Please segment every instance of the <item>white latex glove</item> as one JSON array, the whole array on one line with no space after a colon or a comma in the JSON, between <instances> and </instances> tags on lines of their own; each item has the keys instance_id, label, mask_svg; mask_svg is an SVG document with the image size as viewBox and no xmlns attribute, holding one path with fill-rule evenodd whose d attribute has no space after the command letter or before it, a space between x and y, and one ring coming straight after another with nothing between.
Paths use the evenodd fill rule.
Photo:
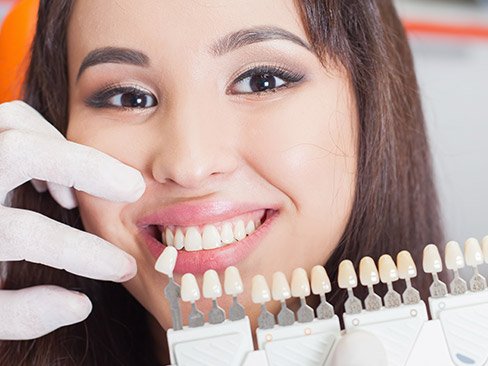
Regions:
<instances>
[{"instance_id":1,"label":"white latex glove","mask_svg":"<svg viewBox=\"0 0 488 366\"><path fill-rule=\"evenodd\" d=\"M334 352L332 359L331 366L388 366L386 353L382 344L376 336L366 331L360 330L356 330L352 332L344 334L339 340Z\"/></svg>"},{"instance_id":2,"label":"white latex glove","mask_svg":"<svg viewBox=\"0 0 488 366\"><path fill-rule=\"evenodd\" d=\"M70 186L98 197L120 202L130 202L138 200L146 188L140 172L95 149L68 141L34 109L20 101L0 104L0 261L11 261L24 260L43 264L89 278L121 282L132 278L137 270L134 258L120 249L95 235L72 228L34 212L4 206L7 193L22 184L34 178L38 180L36 187L43 189L48 188L58 203L67 208L77 206ZM60 327L82 321L88 316L92 308L92 304L86 295L55 286L37 286L19 290L0 290L0 339L16 340L37 338Z\"/></svg>"}]
</instances>

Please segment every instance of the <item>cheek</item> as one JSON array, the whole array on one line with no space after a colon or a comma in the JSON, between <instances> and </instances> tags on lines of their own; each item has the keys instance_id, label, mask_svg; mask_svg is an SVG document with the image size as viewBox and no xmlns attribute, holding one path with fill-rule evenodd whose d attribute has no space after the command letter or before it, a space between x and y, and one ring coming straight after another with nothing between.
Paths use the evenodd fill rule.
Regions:
<instances>
[{"instance_id":1,"label":"cheek","mask_svg":"<svg viewBox=\"0 0 488 366\"><path fill-rule=\"evenodd\" d=\"M246 153L253 168L261 177L287 197L288 204L283 213L283 226L279 229L283 234L273 239L282 249L285 244L288 251L293 252L294 256L281 259L281 270L295 266L310 267L320 263L324 263L341 238L350 216L355 192L357 155L356 131L358 122L355 105L347 89L337 81L338 85L320 92L316 90L301 94L284 105L276 105L276 109L268 110L249 122L258 127L248 139L249 145Z\"/></svg>"}]
</instances>

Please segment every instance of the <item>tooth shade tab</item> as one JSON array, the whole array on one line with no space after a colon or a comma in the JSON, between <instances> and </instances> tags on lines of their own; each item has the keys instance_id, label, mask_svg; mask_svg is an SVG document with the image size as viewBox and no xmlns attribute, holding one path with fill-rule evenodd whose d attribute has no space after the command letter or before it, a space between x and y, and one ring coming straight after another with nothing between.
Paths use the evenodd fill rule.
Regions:
<instances>
[{"instance_id":1,"label":"tooth shade tab","mask_svg":"<svg viewBox=\"0 0 488 366\"><path fill-rule=\"evenodd\" d=\"M398 280L398 271L394 262L391 256L386 254L380 257L379 262L379 269L381 281L384 283L390 283Z\"/></svg>"},{"instance_id":2,"label":"tooth shade tab","mask_svg":"<svg viewBox=\"0 0 488 366\"><path fill-rule=\"evenodd\" d=\"M349 260L344 260L339 264L338 275L338 284L340 288L344 289L355 288L357 285L357 276L354 267L353 263Z\"/></svg>"},{"instance_id":3,"label":"tooth shade tab","mask_svg":"<svg viewBox=\"0 0 488 366\"><path fill-rule=\"evenodd\" d=\"M187 302L194 302L200 299L200 291L196 279L194 275L190 273L185 273L181 279L181 297L182 301Z\"/></svg>"},{"instance_id":4,"label":"tooth shade tab","mask_svg":"<svg viewBox=\"0 0 488 366\"><path fill-rule=\"evenodd\" d=\"M445 263L446 267L450 270L457 270L465 267L464 255L463 254L460 245L455 241L450 241L446 244L445 251Z\"/></svg>"},{"instance_id":5,"label":"tooth shade tab","mask_svg":"<svg viewBox=\"0 0 488 366\"><path fill-rule=\"evenodd\" d=\"M311 273L311 288L313 294L318 295L329 293L332 289L330 280L328 275L324 267L320 265L317 265L312 268Z\"/></svg>"},{"instance_id":6,"label":"tooth shade tab","mask_svg":"<svg viewBox=\"0 0 488 366\"><path fill-rule=\"evenodd\" d=\"M224 290L227 295L236 296L244 292L242 280L239 271L235 266L231 266L226 268L224 275Z\"/></svg>"},{"instance_id":7,"label":"tooth shade tab","mask_svg":"<svg viewBox=\"0 0 488 366\"><path fill-rule=\"evenodd\" d=\"M220 281L217 272L211 269L204 272L203 283L203 296L208 299L215 299L222 296L222 290Z\"/></svg>"},{"instance_id":8,"label":"tooth shade tab","mask_svg":"<svg viewBox=\"0 0 488 366\"><path fill-rule=\"evenodd\" d=\"M482 249L484 257L485 262L488 263L488 235L484 237L483 236L482 243Z\"/></svg>"},{"instance_id":9,"label":"tooth shade tab","mask_svg":"<svg viewBox=\"0 0 488 366\"><path fill-rule=\"evenodd\" d=\"M273 300L278 301L284 301L291 297L291 291L288 282L287 278L283 272L274 272L272 280L272 296Z\"/></svg>"},{"instance_id":10,"label":"tooth shade tab","mask_svg":"<svg viewBox=\"0 0 488 366\"><path fill-rule=\"evenodd\" d=\"M252 280L252 299L253 303L259 304L263 304L271 300L271 296L269 287L264 276L262 275L255 275Z\"/></svg>"},{"instance_id":11,"label":"tooth shade tab","mask_svg":"<svg viewBox=\"0 0 488 366\"><path fill-rule=\"evenodd\" d=\"M371 257L367 256L362 258L359 265L360 271L360 281L363 286L372 286L379 283L379 275L374 261Z\"/></svg>"},{"instance_id":12,"label":"tooth shade tab","mask_svg":"<svg viewBox=\"0 0 488 366\"><path fill-rule=\"evenodd\" d=\"M398 276L402 279L413 278L417 276L417 271L415 263L411 255L406 249L397 254L397 262Z\"/></svg>"},{"instance_id":13,"label":"tooth shade tab","mask_svg":"<svg viewBox=\"0 0 488 366\"><path fill-rule=\"evenodd\" d=\"M484 262L484 259L481 247L477 239L473 238L470 238L466 240L464 247L466 264L472 267L476 267Z\"/></svg>"},{"instance_id":14,"label":"tooth shade tab","mask_svg":"<svg viewBox=\"0 0 488 366\"><path fill-rule=\"evenodd\" d=\"M423 255L423 269L425 273L438 273L442 271L442 262L437 246L433 244L429 244L424 248Z\"/></svg>"},{"instance_id":15,"label":"tooth shade tab","mask_svg":"<svg viewBox=\"0 0 488 366\"><path fill-rule=\"evenodd\" d=\"M171 278L173 275L173 271L176 263L177 257L177 250L173 247L166 247L158 258L155 264L155 269Z\"/></svg>"},{"instance_id":16,"label":"tooth shade tab","mask_svg":"<svg viewBox=\"0 0 488 366\"><path fill-rule=\"evenodd\" d=\"M303 298L310 295L310 286L307 273L303 268L296 268L292 273L291 288L291 292L293 297L298 297Z\"/></svg>"}]
</instances>

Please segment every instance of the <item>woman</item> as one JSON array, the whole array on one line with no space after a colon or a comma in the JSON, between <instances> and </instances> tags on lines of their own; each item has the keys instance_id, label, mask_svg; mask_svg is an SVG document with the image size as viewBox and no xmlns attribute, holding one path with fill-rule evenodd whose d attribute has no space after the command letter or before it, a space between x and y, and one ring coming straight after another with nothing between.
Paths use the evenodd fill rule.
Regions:
<instances>
[{"instance_id":1,"label":"woman","mask_svg":"<svg viewBox=\"0 0 488 366\"><path fill-rule=\"evenodd\" d=\"M87 294L94 311L84 322L64 327L34 341L3 342L0 353L1 364L126 365L168 363L163 331L171 326L170 312L161 293L166 280L153 270L156 255L167 245L180 246L176 280L187 270L200 276L209 267L220 271L234 263L240 270L248 294L241 297L254 328L259 309L250 302L250 278L259 273L269 278L278 269L289 275L293 269L323 263L335 283L339 261L348 258L356 264L365 254L376 258L408 248L417 260L419 249L428 242L440 242L441 234L424 125L410 51L403 30L392 4L386 1L238 1L120 2L51 0L41 1L38 26L25 88L25 100L69 140L98 150L141 172L146 190L125 200L76 189L74 197L59 197L52 185L50 194L39 194L28 184L15 189L12 205L40 212L68 225L99 236L135 258L139 272L116 277L92 276L125 283L101 282L28 262L8 263L4 289L17 289L40 284L55 284ZM330 299L340 313L345 294L336 287ZM250 227L244 240L240 222ZM234 239L221 232L230 225ZM115 178L114 190L127 186ZM89 256L80 248L80 262ZM276 312L279 303L269 307Z\"/></svg>"}]
</instances>

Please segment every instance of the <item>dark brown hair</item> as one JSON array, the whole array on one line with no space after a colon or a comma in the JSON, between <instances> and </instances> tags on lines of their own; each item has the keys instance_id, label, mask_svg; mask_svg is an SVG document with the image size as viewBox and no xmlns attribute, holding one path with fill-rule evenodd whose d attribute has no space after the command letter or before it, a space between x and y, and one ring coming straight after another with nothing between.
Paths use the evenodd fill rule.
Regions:
<instances>
[{"instance_id":1,"label":"dark brown hair","mask_svg":"<svg viewBox=\"0 0 488 366\"><path fill-rule=\"evenodd\" d=\"M433 183L431 163L416 79L411 54L403 28L391 2L386 0L296 0L310 42L325 66L330 62L339 62L348 70L353 84L359 115L358 177L356 194L351 216L340 241L325 267L336 284L338 263L347 257L357 265L362 256L369 255L376 259L383 253L395 255L402 249L409 249L418 264L421 247L429 242L442 241L436 192ZM156 365L157 361L147 325L147 313L120 284L86 279L59 270L25 262L9 263L4 285L5 289L16 289L39 284L55 284L87 293L94 305L93 312L85 322L57 330L35 341L5 341L0 343L0 365ZM74 0L41 0L36 35L32 46L31 61L24 89L24 99L37 110L65 135L68 119L68 97L66 32ZM67 211L56 204L47 193L39 194L27 183L14 191L14 206L36 211L79 229L84 229L77 209ZM335 289L330 298L339 313L343 306L344 292ZM426 285L417 280L418 287L425 291Z\"/></svg>"}]
</instances>

